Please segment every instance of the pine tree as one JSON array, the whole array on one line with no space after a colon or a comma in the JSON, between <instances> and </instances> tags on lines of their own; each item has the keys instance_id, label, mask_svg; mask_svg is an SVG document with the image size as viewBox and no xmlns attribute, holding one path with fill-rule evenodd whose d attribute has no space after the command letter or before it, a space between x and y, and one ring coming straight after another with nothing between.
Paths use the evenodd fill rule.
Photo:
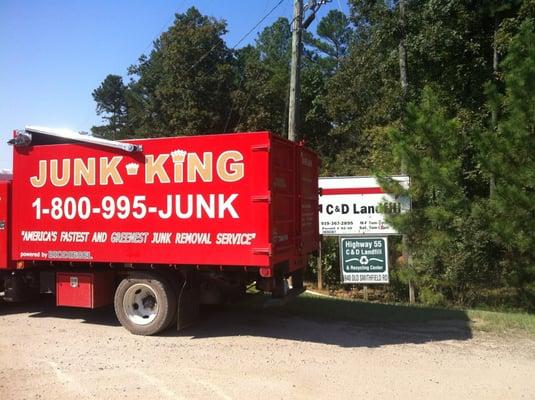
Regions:
<instances>
[{"instance_id":1,"label":"pine tree","mask_svg":"<svg viewBox=\"0 0 535 400\"><path fill-rule=\"evenodd\" d=\"M472 213L472 206L477 200L471 192L472 177L467 173L466 166L472 155L467 150L471 145L471 138L463 129L459 118L449 115L439 95L430 88L425 87L419 104L409 104L404 129L395 129L390 132L396 158L405 160L411 183L410 189L404 192L399 188L388 188L400 194L408 195L412 202L412 211L392 218L391 222L399 231L408 235L413 259L413 269L405 272L417 284L422 302L429 303L453 302L460 304L468 304L476 299L480 287L492 287L499 281L495 265L491 261L497 254L487 227Z\"/></svg>"},{"instance_id":2,"label":"pine tree","mask_svg":"<svg viewBox=\"0 0 535 400\"><path fill-rule=\"evenodd\" d=\"M423 91L421 103L408 105L405 129L392 130L391 134L395 155L400 159L405 160L408 174L411 178L411 186L408 193L412 201L412 211L393 219L392 222L399 231L408 235L413 255L413 261L417 280L423 300L429 302L437 302L425 297L432 291L440 294L442 288L447 285L446 278L448 267L454 262L452 256L458 234L458 225L466 214L466 198L460 184L461 180L462 166L458 121L448 117L444 108L440 103L439 97L428 86Z\"/></svg>"},{"instance_id":3,"label":"pine tree","mask_svg":"<svg viewBox=\"0 0 535 400\"><path fill-rule=\"evenodd\" d=\"M105 125L92 127L92 132L96 135L113 139L119 139L124 137L125 133L128 109L127 105L126 96L127 87L123 83L122 77L110 74L104 80L99 87L92 92L93 98L97 104L96 110L98 115L108 123Z\"/></svg>"},{"instance_id":4,"label":"pine tree","mask_svg":"<svg viewBox=\"0 0 535 400\"><path fill-rule=\"evenodd\" d=\"M487 217L496 236L497 244L504 248L504 258L502 264L508 273L509 283L518 289L522 307L535 308L535 181L535 23L531 20L526 20L521 26L520 31L511 42L508 54L501 66L504 72L503 82L505 90L502 96L495 85L489 87L491 109L495 109L499 115L497 131L483 135L480 143L481 161L487 172L495 177L496 189L487 212Z\"/></svg>"}]
</instances>

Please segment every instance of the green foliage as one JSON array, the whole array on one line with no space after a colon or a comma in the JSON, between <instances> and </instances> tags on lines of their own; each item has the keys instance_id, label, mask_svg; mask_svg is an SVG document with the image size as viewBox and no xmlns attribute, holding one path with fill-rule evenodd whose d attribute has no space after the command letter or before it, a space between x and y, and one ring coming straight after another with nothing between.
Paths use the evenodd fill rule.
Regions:
<instances>
[{"instance_id":1,"label":"green foliage","mask_svg":"<svg viewBox=\"0 0 535 400\"><path fill-rule=\"evenodd\" d=\"M421 302L427 305L434 306L441 306L445 305L445 301L444 296L441 292L426 286L421 288L420 294L420 298Z\"/></svg>"},{"instance_id":2,"label":"green foliage","mask_svg":"<svg viewBox=\"0 0 535 400\"><path fill-rule=\"evenodd\" d=\"M348 45L347 54L339 64L337 71L327 83L327 94L325 98L325 108L329 117L333 122L333 126L329 133L329 150L323 153L327 159L324 165L325 173L338 175L351 174L368 174L379 166L392 170L391 165L385 165L384 160L388 158L390 144L385 130L400 117L400 107L401 89L398 79L399 68L397 64L397 43L395 35L395 12L383 1L376 2L354 1L352 5L352 21L356 28Z\"/></svg>"},{"instance_id":3,"label":"green foliage","mask_svg":"<svg viewBox=\"0 0 535 400\"><path fill-rule=\"evenodd\" d=\"M423 300L429 300L430 289L436 292L452 283L448 278L448 271L456 266L456 241L459 236L459 228L467 214L466 199L463 191L461 178L462 152L458 121L448 117L444 108L440 106L439 97L429 88L425 88L420 104L409 104L404 129L395 129L391 131L394 153L398 159L404 160L408 174L411 178L411 186L406 194L411 198L413 210L406 214L392 217L391 222L398 230L408 235L415 269Z\"/></svg>"},{"instance_id":4,"label":"green foliage","mask_svg":"<svg viewBox=\"0 0 535 400\"><path fill-rule=\"evenodd\" d=\"M158 115L155 125L146 127L162 134L187 135L212 132L221 132L224 127L230 101L229 97L232 79L231 55L222 38L226 31L226 23L202 15L195 8L191 8L184 14L177 14L173 26L161 36L149 58L141 62L139 66L131 68L130 73L137 76L139 80L131 85L135 93L148 94L148 101L157 107ZM142 104L147 103L147 98L138 97ZM146 74L150 84L145 85ZM143 120L152 122L148 116ZM193 65L191 60L197 60Z\"/></svg>"},{"instance_id":5,"label":"green foliage","mask_svg":"<svg viewBox=\"0 0 535 400\"><path fill-rule=\"evenodd\" d=\"M259 35L255 47L250 46L237 52L238 71L240 75L237 89L233 92L234 112L238 117L235 129L240 131L269 130L282 134L286 132L289 85L290 39L290 25L288 20L280 17L274 24L264 29Z\"/></svg>"},{"instance_id":6,"label":"green foliage","mask_svg":"<svg viewBox=\"0 0 535 400\"><path fill-rule=\"evenodd\" d=\"M481 139L481 161L486 171L496 179L496 190L488 204L488 208L481 211L480 215L486 214L491 229L504 252L502 266L509 271L508 282L518 289L523 301L530 307L535 309L535 255L532 251L535 247L535 231L532 226L535 213L535 136L535 23L529 19L521 25L519 33L512 40L508 54L503 63L504 74L503 85L506 91L500 95L496 86L489 86L488 90L491 98L491 107L495 108L500 116L496 131L485 132Z\"/></svg>"},{"instance_id":7,"label":"green foliage","mask_svg":"<svg viewBox=\"0 0 535 400\"><path fill-rule=\"evenodd\" d=\"M93 91L92 95L97 105L96 113L101 116L108 124L98 127L93 127L93 131L96 135L113 139L119 139L123 136L126 125L128 108L126 98L127 87L125 86L121 77L116 75L108 75L99 87Z\"/></svg>"},{"instance_id":8,"label":"green foliage","mask_svg":"<svg viewBox=\"0 0 535 400\"><path fill-rule=\"evenodd\" d=\"M419 301L431 304L488 304L533 309L535 294L535 230L531 227L535 214L535 159L535 87L534 34L535 0L494 1L406 0L405 24L401 24L397 0L350 0L350 16L332 10L320 20L316 34L304 32L305 47L301 73L301 137L322 156L322 175L379 175L384 186L398 194L405 193L385 177L399 174L403 163L411 179L412 211L390 221L410 238L411 263L401 262L392 268L388 297L406 301L406 283L415 282ZM282 17L261 31L253 44L240 49L229 49L224 40L226 22L202 15L197 9L193 8L175 16L174 24L156 40L151 51L128 69L130 80L126 85L120 76L109 75L92 94L105 124L92 129L95 134L112 138L200 134L211 132L269 130L285 136L287 130L291 28L288 19ZM324 240L324 280L331 285L339 284L336 239ZM400 82L399 48L402 37L407 51L408 93L402 93ZM495 71L494 59L504 60ZM491 195L490 180L497 184ZM316 278L314 262L310 278ZM399 258L399 247L391 257Z\"/></svg>"},{"instance_id":9,"label":"green foliage","mask_svg":"<svg viewBox=\"0 0 535 400\"><path fill-rule=\"evenodd\" d=\"M122 96L116 99L126 103L128 112L124 136L149 135L188 135L223 131L230 111L230 97L233 86L233 62L232 53L226 46L222 38L226 31L225 22L201 15L198 10L192 7L183 14L176 14L174 24L155 41L153 51L147 56L141 56L137 64L131 66L128 72L132 79ZM101 96L96 98L98 110L107 107Z\"/></svg>"},{"instance_id":10,"label":"green foliage","mask_svg":"<svg viewBox=\"0 0 535 400\"><path fill-rule=\"evenodd\" d=\"M323 281L325 285L330 286L336 285L339 281L340 277L340 273L339 266L340 262L338 252L338 238L332 237L324 237L322 240L322 263ZM307 280L312 281L316 281L318 272L317 257L311 257L307 271Z\"/></svg>"},{"instance_id":11,"label":"green foliage","mask_svg":"<svg viewBox=\"0 0 535 400\"><path fill-rule=\"evenodd\" d=\"M317 32L318 38L308 34L304 34L304 42L315 50L311 53L307 53L326 73L331 74L337 70L346 54L353 35L350 25L350 21L341 11L335 10L331 10L318 24Z\"/></svg>"}]
</instances>

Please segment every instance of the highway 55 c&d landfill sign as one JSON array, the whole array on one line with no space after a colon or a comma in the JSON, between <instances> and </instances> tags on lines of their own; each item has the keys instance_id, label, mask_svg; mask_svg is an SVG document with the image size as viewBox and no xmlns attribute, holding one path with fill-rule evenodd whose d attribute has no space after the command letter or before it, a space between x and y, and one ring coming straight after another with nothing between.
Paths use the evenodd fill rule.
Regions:
<instances>
[{"instance_id":1,"label":"highway 55 c&d landfill sign","mask_svg":"<svg viewBox=\"0 0 535 400\"><path fill-rule=\"evenodd\" d=\"M341 278L342 283L369 284L374 283L389 284L387 237L340 237L340 243Z\"/></svg>"}]
</instances>

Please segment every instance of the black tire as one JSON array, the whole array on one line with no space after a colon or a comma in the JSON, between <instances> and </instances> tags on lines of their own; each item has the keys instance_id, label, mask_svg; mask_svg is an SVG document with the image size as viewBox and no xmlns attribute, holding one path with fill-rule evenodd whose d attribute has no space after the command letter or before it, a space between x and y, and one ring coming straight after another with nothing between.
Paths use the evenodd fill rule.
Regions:
<instances>
[{"instance_id":1,"label":"black tire","mask_svg":"<svg viewBox=\"0 0 535 400\"><path fill-rule=\"evenodd\" d=\"M168 328L176 314L177 306L177 296L172 286L167 279L160 275L149 273L135 273L122 280L115 291L114 303L115 313L121 325L133 334L147 336L156 334Z\"/></svg>"}]
</instances>

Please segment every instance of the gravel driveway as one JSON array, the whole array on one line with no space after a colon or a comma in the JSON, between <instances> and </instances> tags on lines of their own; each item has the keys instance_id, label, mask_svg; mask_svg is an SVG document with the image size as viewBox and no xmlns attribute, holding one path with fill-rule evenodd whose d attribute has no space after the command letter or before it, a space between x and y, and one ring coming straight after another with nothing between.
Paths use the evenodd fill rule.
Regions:
<instances>
[{"instance_id":1,"label":"gravel driveway","mask_svg":"<svg viewBox=\"0 0 535 400\"><path fill-rule=\"evenodd\" d=\"M535 399L535 341L529 338L505 337L473 332L462 320L402 326L387 326L330 322L231 308L205 313L200 323L180 333L169 331L157 337L140 337L131 335L118 324L111 308L96 310L56 308L50 300L27 304L0 304L0 399L340 399Z\"/></svg>"}]
</instances>

